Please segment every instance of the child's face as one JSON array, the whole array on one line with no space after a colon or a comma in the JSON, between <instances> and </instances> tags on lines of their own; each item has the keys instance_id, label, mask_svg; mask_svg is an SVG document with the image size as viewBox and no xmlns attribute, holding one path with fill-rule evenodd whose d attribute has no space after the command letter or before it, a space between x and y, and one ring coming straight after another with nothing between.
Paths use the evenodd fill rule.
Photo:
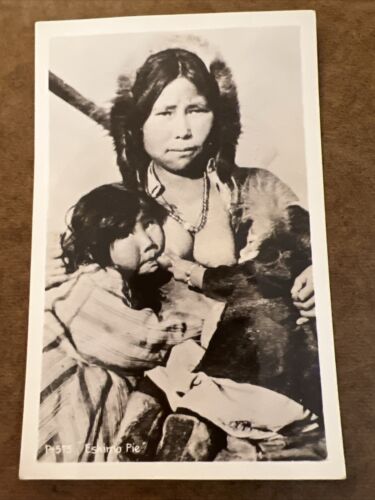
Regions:
<instances>
[{"instance_id":1,"label":"child's face","mask_svg":"<svg viewBox=\"0 0 375 500\"><path fill-rule=\"evenodd\" d=\"M134 228L131 234L124 238L115 240L110 247L110 254L113 264L119 266L122 270L131 273L146 274L154 272L158 268L157 257L162 253L164 246L164 234L158 222L151 216L147 216L141 213L138 217Z\"/></svg>"}]
</instances>

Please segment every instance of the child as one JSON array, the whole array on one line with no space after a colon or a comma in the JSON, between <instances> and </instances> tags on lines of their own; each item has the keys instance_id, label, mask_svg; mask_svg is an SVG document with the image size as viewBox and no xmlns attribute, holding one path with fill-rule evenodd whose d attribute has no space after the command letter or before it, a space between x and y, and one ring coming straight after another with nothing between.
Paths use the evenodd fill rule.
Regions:
<instances>
[{"instance_id":1,"label":"child","mask_svg":"<svg viewBox=\"0 0 375 500\"><path fill-rule=\"evenodd\" d=\"M156 260L164 249L164 235L160 225L164 215L163 209L142 193L128 191L120 184L109 184L98 187L81 198L75 205L68 230L61 237L62 258L69 276L67 281L46 293L42 386L40 402L38 459L45 461L107 461L124 414L130 392L146 370L163 362L171 346L190 338L199 337L202 330L202 319L172 311L161 313L159 288L162 277Z\"/></svg>"}]
</instances>

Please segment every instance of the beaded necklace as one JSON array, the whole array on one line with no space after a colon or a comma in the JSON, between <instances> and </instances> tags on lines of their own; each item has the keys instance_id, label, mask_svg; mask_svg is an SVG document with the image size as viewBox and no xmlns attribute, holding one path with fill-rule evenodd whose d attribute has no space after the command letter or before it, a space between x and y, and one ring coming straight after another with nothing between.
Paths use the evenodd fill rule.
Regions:
<instances>
[{"instance_id":1,"label":"beaded necklace","mask_svg":"<svg viewBox=\"0 0 375 500\"><path fill-rule=\"evenodd\" d=\"M206 224L208 215L209 201L209 181L208 177L207 172L204 172L203 179L203 194L202 207L198 225L194 225L189 223L182 218L175 206L173 206L167 201L163 195L161 195L162 200L163 198L164 205L170 217L177 221L180 224L191 234L194 235L202 230Z\"/></svg>"}]
</instances>

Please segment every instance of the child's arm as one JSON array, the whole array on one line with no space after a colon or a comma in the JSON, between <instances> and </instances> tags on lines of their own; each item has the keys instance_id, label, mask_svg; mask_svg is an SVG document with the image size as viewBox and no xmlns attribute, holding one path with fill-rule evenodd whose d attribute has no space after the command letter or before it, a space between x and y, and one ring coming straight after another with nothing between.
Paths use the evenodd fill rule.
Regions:
<instances>
[{"instance_id":1,"label":"child's arm","mask_svg":"<svg viewBox=\"0 0 375 500\"><path fill-rule=\"evenodd\" d=\"M79 276L68 292L56 299L52 306L55 315L59 320L77 354L87 361L104 367L132 372L150 369L157 365L162 363L170 347L185 339L201 335L203 321L191 315L166 313L163 317L157 315L150 309L134 310L124 304L121 289L120 277L117 287L117 279L112 281L108 270L98 270L91 274L85 273Z\"/></svg>"}]
</instances>

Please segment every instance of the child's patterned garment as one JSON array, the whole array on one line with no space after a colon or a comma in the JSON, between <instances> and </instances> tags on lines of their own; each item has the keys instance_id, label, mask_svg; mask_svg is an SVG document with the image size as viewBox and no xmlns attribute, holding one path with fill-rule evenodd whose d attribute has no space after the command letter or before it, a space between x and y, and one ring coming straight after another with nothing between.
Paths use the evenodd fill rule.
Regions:
<instances>
[{"instance_id":1,"label":"child's patterned garment","mask_svg":"<svg viewBox=\"0 0 375 500\"><path fill-rule=\"evenodd\" d=\"M48 292L46 296L42 383L39 422L39 460L68 462L106 460L124 414L129 394L144 371L162 363L170 347L188 339L201 337L203 322L197 315L188 315L168 307L158 316L150 309L133 310L124 303L122 278L115 269L102 269L95 265L81 267L67 282ZM222 311L219 306L218 316Z\"/></svg>"}]
</instances>

